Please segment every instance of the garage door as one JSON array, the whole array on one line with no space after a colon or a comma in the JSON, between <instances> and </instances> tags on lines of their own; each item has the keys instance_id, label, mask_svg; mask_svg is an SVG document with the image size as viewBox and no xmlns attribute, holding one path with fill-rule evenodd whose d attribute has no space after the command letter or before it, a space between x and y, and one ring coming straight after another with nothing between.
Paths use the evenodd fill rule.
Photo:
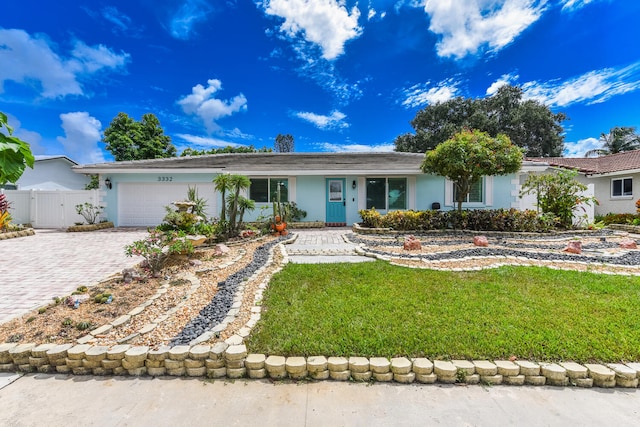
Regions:
<instances>
[{"instance_id":1,"label":"garage door","mask_svg":"<svg viewBox=\"0 0 640 427\"><path fill-rule=\"evenodd\" d=\"M167 183L157 184L149 183L145 184L137 183L119 183L118 188L118 226L155 226L160 224L166 214L165 207L175 201L186 199L189 186L198 188L199 197L207 199L207 210L210 216L214 211L213 189L212 184L199 184L189 183L179 184Z\"/></svg>"}]
</instances>

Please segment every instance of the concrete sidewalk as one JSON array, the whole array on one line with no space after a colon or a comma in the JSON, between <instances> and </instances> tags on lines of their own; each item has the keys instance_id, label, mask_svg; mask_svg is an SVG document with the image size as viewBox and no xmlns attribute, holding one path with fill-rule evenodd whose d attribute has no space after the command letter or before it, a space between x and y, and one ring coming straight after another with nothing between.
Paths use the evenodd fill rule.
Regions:
<instances>
[{"instance_id":1,"label":"concrete sidewalk","mask_svg":"<svg viewBox=\"0 0 640 427\"><path fill-rule=\"evenodd\" d=\"M52 301L52 297L68 295L81 285L89 286L142 261L142 257L126 257L124 250L124 246L142 238L148 233L144 229L109 229L91 232L81 232L69 233L62 230L43 230L39 229L34 236L18 238L0 241L0 324Z\"/></svg>"},{"instance_id":2,"label":"concrete sidewalk","mask_svg":"<svg viewBox=\"0 0 640 427\"><path fill-rule=\"evenodd\" d=\"M292 230L298 236L293 243L285 245L285 249L289 257L290 263L303 264L336 263L350 263L375 261L374 259L362 256L356 254L355 249L357 245L351 243L347 243L344 238L345 234L352 231L348 228L328 228L323 229L314 229Z\"/></svg>"},{"instance_id":3,"label":"concrete sidewalk","mask_svg":"<svg viewBox=\"0 0 640 427\"><path fill-rule=\"evenodd\" d=\"M29 374L0 390L0 426L208 426L212 425L239 426L420 426L431 425L454 426L564 426L637 425L640 415L640 394L637 390L534 387L428 385L364 384L325 381L316 383L273 383L258 380L214 381L181 378L75 377Z\"/></svg>"}]
</instances>

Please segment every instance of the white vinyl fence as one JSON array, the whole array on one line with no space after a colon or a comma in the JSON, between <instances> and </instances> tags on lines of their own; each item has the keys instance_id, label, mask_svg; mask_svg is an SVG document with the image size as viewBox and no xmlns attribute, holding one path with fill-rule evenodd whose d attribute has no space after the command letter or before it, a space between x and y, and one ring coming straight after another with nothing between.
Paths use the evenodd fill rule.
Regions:
<instances>
[{"instance_id":1,"label":"white vinyl fence","mask_svg":"<svg viewBox=\"0 0 640 427\"><path fill-rule=\"evenodd\" d=\"M72 226L77 222L84 222L84 218L76 212L75 206L87 202L97 206L99 202L99 190L80 190L74 191L50 190L4 190L4 194L11 203L10 212L13 224L24 224L29 223L35 228L60 228Z\"/></svg>"}]
</instances>

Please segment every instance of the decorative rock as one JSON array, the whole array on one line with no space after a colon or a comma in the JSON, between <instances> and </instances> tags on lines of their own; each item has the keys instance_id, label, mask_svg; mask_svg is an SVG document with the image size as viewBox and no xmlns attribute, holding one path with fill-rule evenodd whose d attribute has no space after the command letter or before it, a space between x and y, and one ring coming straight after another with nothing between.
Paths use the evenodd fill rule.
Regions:
<instances>
[{"instance_id":1,"label":"decorative rock","mask_svg":"<svg viewBox=\"0 0 640 427\"><path fill-rule=\"evenodd\" d=\"M417 358L413 360L413 371L418 375L429 375L433 373L433 363L429 360L425 358Z\"/></svg>"},{"instance_id":2,"label":"decorative rock","mask_svg":"<svg viewBox=\"0 0 640 427\"><path fill-rule=\"evenodd\" d=\"M582 252L582 245L581 241L569 241L566 248L562 251L575 254L581 254Z\"/></svg>"},{"instance_id":3,"label":"decorative rock","mask_svg":"<svg viewBox=\"0 0 640 427\"><path fill-rule=\"evenodd\" d=\"M117 318L113 321L112 320L111 324L113 327L118 327L130 321L131 317L131 315L124 315Z\"/></svg>"},{"instance_id":4,"label":"decorative rock","mask_svg":"<svg viewBox=\"0 0 640 427\"><path fill-rule=\"evenodd\" d=\"M364 373L370 370L370 366L368 358L363 357L350 357L348 361L349 361L349 370L353 373Z\"/></svg>"},{"instance_id":5,"label":"decorative rock","mask_svg":"<svg viewBox=\"0 0 640 427\"><path fill-rule=\"evenodd\" d=\"M587 378L588 374L588 369L580 364L573 362L563 362L559 364L566 370L567 375L571 380L582 379Z\"/></svg>"},{"instance_id":6,"label":"decorative rock","mask_svg":"<svg viewBox=\"0 0 640 427\"><path fill-rule=\"evenodd\" d=\"M636 241L629 239L625 239L619 243L619 247L625 249L637 249L637 245Z\"/></svg>"},{"instance_id":7,"label":"decorative rock","mask_svg":"<svg viewBox=\"0 0 640 427\"><path fill-rule=\"evenodd\" d=\"M415 238L415 236L411 235L407 235L405 238L403 245L403 249L406 250L421 250L421 243L419 239Z\"/></svg>"},{"instance_id":8,"label":"decorative rock","mask_svg":"<svg viewBox=\"0 0 640 427\"><path fill-rule=\"evenodd\" d=\"M217 244L215 247L215 255L219 256L227 253L230 251L229 247L223 244Z\"/></svg>"},{"instance_id":9,"label":"decorative rock","mask_svg":"<svg viewBox=\"0 0 640 427\"><path fill-rule=\"evenodd\" d=\"M313 374L320 373L327 371L327 379L328 377L328 363L327 359L323 356L312 356L307 359L306 364L309 374ZM319 378L313 378L316 379L321 379Z\"/></svg>"},{"instance_id":10,"label":"decorative rock","mask_svg":"<svg viewBox=\"0 0 640 427\"><path fill-rule=\"evenodd\" d=\"M538 376L540 373L540 366L534 362L526 361L521 361L517 360L513 362L520 367L520 374L527 376Z\"/></svg>"},{"instance_id":11,"label":"decorative rock","mask_svg":"<svg viewBox=\"0 0 640 427\"><path fill-rule=\"evenodd\" d=\"M457 371L456 374L457 376L459 371L463 371L466 375L471 375L475 374L475 366L473 363L466 360L452 360L453 365L455 366Z\"/></svg>"},{"instance_id":12,"label":"decorative rock","mask_svg":"<svg viewBox=\"0 0 640 427\"><path fill-rule=\"evenodd\" d=\"M511 361L499 360L493 361L497 367L497 373L503 375L503 377L516 376L520 375L520 366ZM524 375L523 380L524 382Z\"/></svg>"},{"instance_id":13,"label":"decorative rock","mask_svg":"<svg viewBox=\"0 0 640 427\"><path fill-rule=\"evenodd\" d=\"M404 357L398 358L391 358L391 370L394 374L394 380L396 375L406 375L411 373L411 369L412 365L411 361ZM413 382L415 375L414 375L410 382ZM399 382L404 382L402 381L395 380Z\"/></svg>"},{"instance_id":14,"label":"decorative rock","mask_svg":"<svg viewBox=\"0 0 640 427\"><path fill-rule=\"evenodd\" d=\"M476 246L483 247L487 247L488 245L488 240L486 236L474 236L473 240L473 244Z\"/></svg>"},{"instance_id":15,"label":"decorative rock","mask_svg":"<svg viewBox=\"0 0 640 427\"><path fill-rule=\"evenodd\" d=\"M342 357L329 357L327 363L328 361L328 369L331 371L341 372L346 371L349 369L349 362L346 358Z\"/></svg>"}]
</instances>

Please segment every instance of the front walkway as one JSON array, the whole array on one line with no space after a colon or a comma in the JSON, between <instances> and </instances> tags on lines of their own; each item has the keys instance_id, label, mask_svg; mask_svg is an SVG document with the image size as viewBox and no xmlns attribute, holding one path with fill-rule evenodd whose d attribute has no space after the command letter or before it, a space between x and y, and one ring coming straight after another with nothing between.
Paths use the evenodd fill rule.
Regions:
<instances>
[{"instance_id":1,"label":"front walkway","mask_svg":"<svg viewBox=\"0 0 640 427\"><path fill-rule=\"evenodd\" d=\"M351 228L325 228L323 229L311 229L291 230L296 234L296 238L293 243L285 245L285 248L291 263L306 264L329 263L348 263L373 261L374 259L357 255L355 251L358 245L345 241L344 235L351 232Z\"/></svg>"}]
</instances>

